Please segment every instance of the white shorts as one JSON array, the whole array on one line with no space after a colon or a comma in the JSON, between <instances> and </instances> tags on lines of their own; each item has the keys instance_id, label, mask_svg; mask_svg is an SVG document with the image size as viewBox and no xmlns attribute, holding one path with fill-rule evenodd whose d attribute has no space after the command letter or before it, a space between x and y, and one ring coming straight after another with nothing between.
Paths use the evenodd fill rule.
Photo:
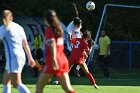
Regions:
<instances>
[{"instance_id":1,"label":"white shorts","mask_svg":"<svg viewBox=\"0 0 140 93\"><path fill-rule=\"evenodd\" d=\"M23 68L25 64L25 60L23 59L13 58L9 61L6 61L6 67L5 68L8 72L9 73L21 73Z\"/></svg>"}]
</instances>

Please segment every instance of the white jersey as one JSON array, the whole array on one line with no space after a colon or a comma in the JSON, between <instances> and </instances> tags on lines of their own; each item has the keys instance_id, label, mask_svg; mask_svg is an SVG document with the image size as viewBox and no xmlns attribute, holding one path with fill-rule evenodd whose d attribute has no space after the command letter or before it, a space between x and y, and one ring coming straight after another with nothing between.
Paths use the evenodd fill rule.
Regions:
<instances>
[{"instance_id":1,"label":"white jersey","mask_svg":"<svg viewBox=\"0 0 140 93\"><path fill-rule=\"evenodd\" d=\"M6 29L4 25L3 24L0 28L0 38L4 43L5 50L6 60L6 68L10 74L11 71L12 72L21 72L23 67L25 63L25 53L23 48L22 41L26 39L26 36L23 28L19 25L17 23L11 22Z\"/></svg>"},{"instance_id":2,"label":"white jersey","mask_svg":"<svg viewBox=\"0 0 140 93\"><path fill-rule=\"evenodd\" d=\"M73 23L73 21L67 26L67 30L68 34L72 35L72 38L81 38L81 36L80 29L82 28L81 24L79 28L76 28Z\"/></svg>"}]
</instances>

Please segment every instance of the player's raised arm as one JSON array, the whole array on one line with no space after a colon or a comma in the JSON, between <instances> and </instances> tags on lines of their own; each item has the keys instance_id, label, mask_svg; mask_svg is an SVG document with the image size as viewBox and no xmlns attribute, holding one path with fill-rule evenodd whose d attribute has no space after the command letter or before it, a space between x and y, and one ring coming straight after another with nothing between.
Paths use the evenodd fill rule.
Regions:
<instances>
[{"instance_id":1,"label":"player's raised arm","mask_svg":"<svg viewBox=\"0 0 140 93\"><path fill-rule=\"evenodd\" d=\"M71 44L71 37L72 31L71 27L72 23L70 23L67 27L68 36L68 40Z\"/></svg>"}]
</instances>

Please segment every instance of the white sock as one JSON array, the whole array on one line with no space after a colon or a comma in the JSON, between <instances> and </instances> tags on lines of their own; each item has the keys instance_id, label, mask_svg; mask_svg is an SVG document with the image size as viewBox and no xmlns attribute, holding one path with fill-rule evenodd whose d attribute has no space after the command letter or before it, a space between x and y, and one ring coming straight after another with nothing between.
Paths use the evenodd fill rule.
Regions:
<instances>
[{"instance_id":1,"label":"white sock","mask_svg":"<svg viewBox=\"0 0 140 93\"><path fill-rule=\"evenodd\" d=\"M11 85L3 85L3 92L1 93L11 93Z\"/></svg>"},{"instance_id":2,"label":"white sock","mask_svg":"<svg viewBox=\"0 0 140 93\"><path fill-rule=\"evenodd\" d=\"M17 88L20 93L30 93L29 89L23 84L22 83L18 85Z\"/></svg>"},{"instance_id":3,"label":"white sock","mask_svg":"<svg viewBox=\"0 0 140 93\"><path fill-rule=\"evenodd\" d=\"M80 70L80 66L78 64L76 67L76 70Z\"/></svg>"}]
</instances>

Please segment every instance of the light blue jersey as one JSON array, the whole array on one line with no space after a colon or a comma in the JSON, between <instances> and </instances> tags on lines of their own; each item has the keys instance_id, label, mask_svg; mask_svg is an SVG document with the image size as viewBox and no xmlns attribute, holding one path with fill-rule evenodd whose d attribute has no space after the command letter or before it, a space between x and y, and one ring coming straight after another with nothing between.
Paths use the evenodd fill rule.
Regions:
<instances>
[{"instance_id":1,"label":"light blue jersey","mask_svg":"<svg viewBox=\"0 0 140 93\"><path fill-rule=\"evenodd\" d=\"M7 69L9 73L13 72L18 73L16 72L21 72L25 63L25 54L22 43L24 39L25 41L26 37L26 36L23 28L19 25L17 23L11 22L6 29L4 25L3 24L0 28L0 39L3 41L5 49L6 63L6 71Z\"/></svg>"}]
</instances>

